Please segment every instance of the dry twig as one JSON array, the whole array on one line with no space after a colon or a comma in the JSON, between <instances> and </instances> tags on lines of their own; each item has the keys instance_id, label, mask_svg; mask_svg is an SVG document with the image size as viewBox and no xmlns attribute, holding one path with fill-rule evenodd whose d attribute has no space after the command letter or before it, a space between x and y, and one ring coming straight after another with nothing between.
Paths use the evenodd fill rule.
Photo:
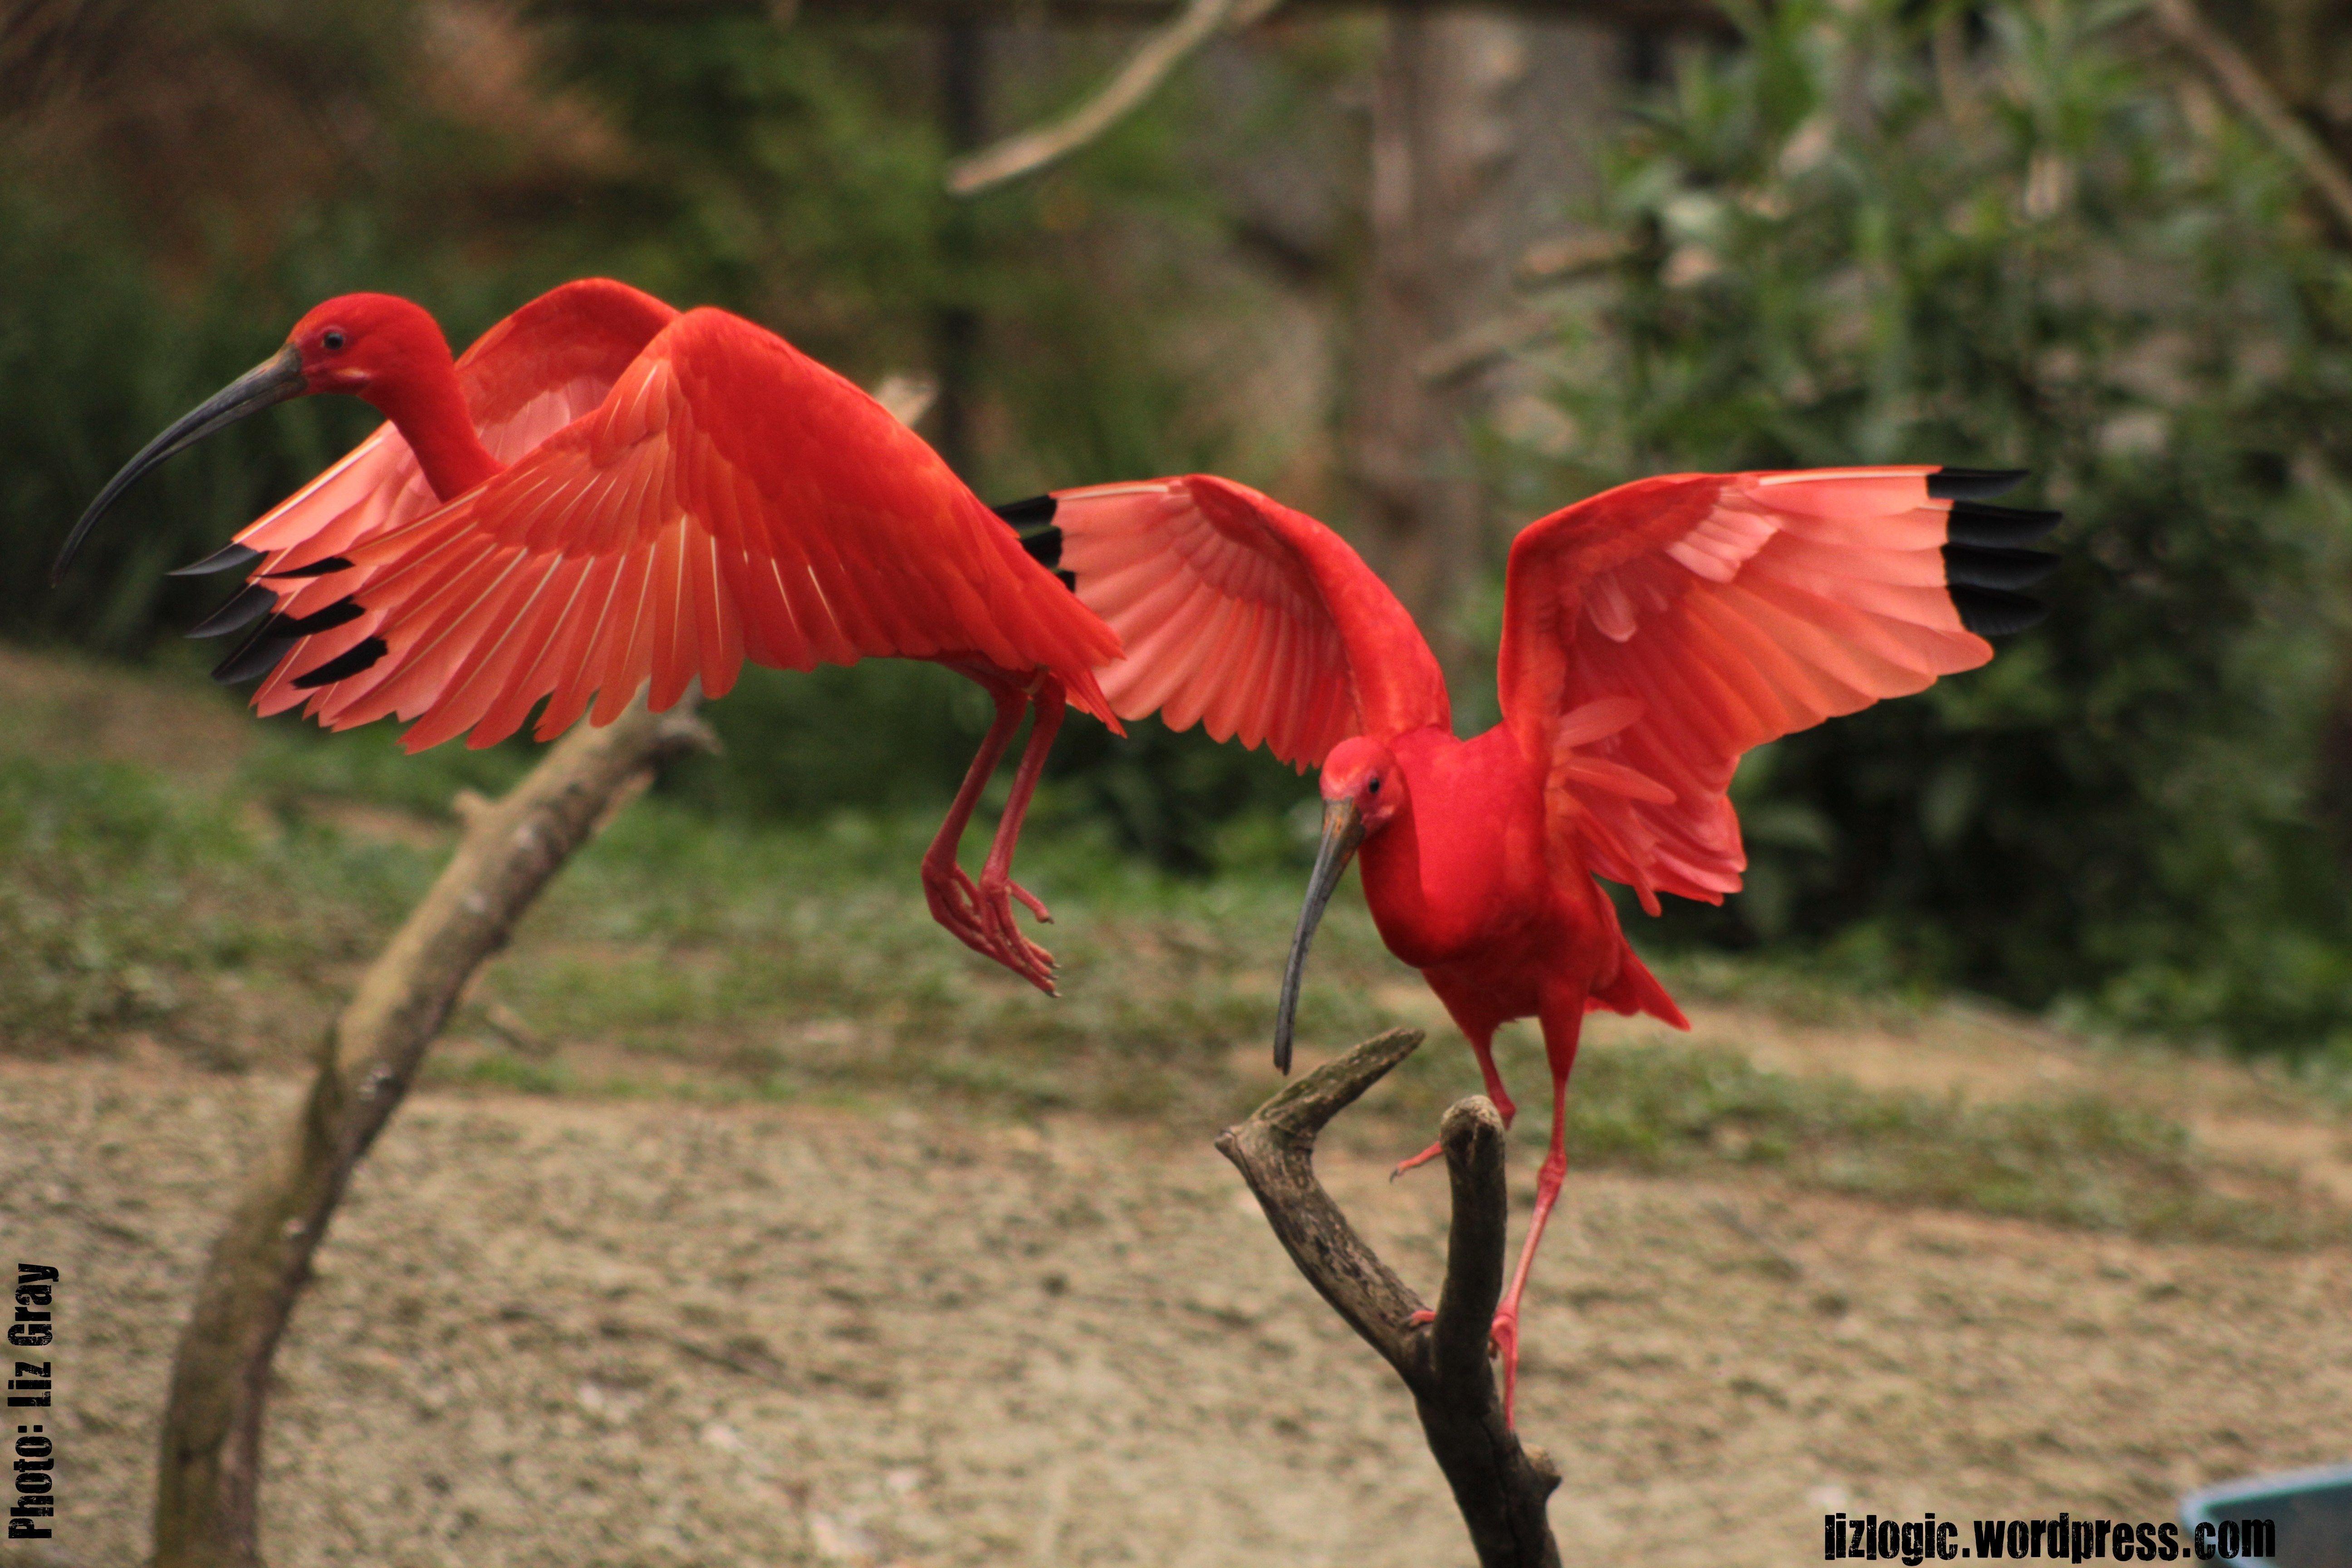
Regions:
<instances>
[{"instance_id":1,"label":"dry twig","mask_svg":"<svg viewBox=\"0 0 2352 1568\"><path fill-rule=\"evenodd\" d=\"M1281 0L1190 0L1176 19L1150 36L1096 95L1061 119L1024 131L954 162L945 182L951 195L968 197L1047 167L1094 142L1147 100L1175 68L1221 31L1242 29L1265 17Z\"/></svg>"},{"instance_id":2,"label":"dry twig","mask_svg":"<svg viewBox=\"0 0 2352 1568\"><path fill-rule=\"evenodd\" d=\"M2201 63L2227 96L2299 170L2348 237L2352 235L2352 176L2243 53L2207 22L2193 0L2155 0L2150 9L2164 31Z\"/></svg>"},{"instance_id":3,"label":"dry twig","mask_svg":"<svg viewBox=\"0 0 2352 1568\"><path fill-rule=\"evenodd\" d=\"M1433 1321L1415 1321L1423 1303L1363 1242L1314 1176L1311 1159L1317 1136L1327 1123L1419 1046L1423 1034L1405 1028L1374 1037L1294 1083L1217 1140L1217 1148L1241 1171L1292 1259L1336 1312L1389 1363L1412 1394L1430 1449L1448 1479L1483 1568L1559 1568L1560 1558L1548 1523L1547 1500L1560 1480L1556 1465L1541 1449L1525 1447L1506 1422L1487 1356L1488 1331L1504 1286L1507 1203L1503 1123L1483 1095L1455 1102L1441 1120L1441 1141L1453 1183L1447 1269Z\"/></svg>"},{"instance_id":4,"label":"dry twig","mask_svg":"<svg viewBox=\"0 0 2352 1568\"><path fill-rule=\"evenodd\" d=\"M515 923L557 871L593 835L612 804L666 758L709 742L689 699L663 716L648 713L642 700L608 728L577 727L504 799L475 808L451 862L366 973L323 1043L317 1073L303 1103L264 1155L215 1244L176 1354L163 1434L155 1517L154 1568L250 1568L259 1563L257 1497L266 1401L273 1356L351 1174L409 1089L427 1048L476 968L506 943Z\"/></svg>"}]
</instances>

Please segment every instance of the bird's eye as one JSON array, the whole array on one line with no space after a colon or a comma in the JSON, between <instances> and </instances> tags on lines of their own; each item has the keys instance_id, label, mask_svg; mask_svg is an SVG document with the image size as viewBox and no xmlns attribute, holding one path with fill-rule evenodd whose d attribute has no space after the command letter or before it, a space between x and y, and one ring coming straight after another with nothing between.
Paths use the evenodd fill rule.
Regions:
<instances>
[{"instance_id":1,"label":"bird's eye","mask_svg":"<svg viewBox=\"0 0 2352 1568\"><path fill-rule=\"evenodd\" d=\"M1381 790L1381 779L1375 775L1369 784L1369 793L1376 795Z\"/></svg>"},{"instance_id":2,"label":"bird's eye","mask_svg":"<svg viewBox=\"0 0 2352 1568\"><path fill-rule=\"evenodd\" d=\"M341 330L330 330L323 336L321 341L325 349L331 353L341 352L346 345L347 340L345 335Z\"/></svg>"}]
</instances>

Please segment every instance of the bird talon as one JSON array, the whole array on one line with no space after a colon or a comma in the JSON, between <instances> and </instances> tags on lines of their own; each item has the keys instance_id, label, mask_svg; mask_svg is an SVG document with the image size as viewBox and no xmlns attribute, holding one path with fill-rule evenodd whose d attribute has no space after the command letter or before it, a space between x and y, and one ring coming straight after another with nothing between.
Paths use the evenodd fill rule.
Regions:
<instances>
[{"instance_id":1,"label":"bird talon","mask_svg":"<svg viewBox=\"0 0 2352 1568\"><path fill-rule=\"evenodd\" d=\"M1034 984L1040 983L1025 953L1004 940L1011 924L1009 910L998 920L986 894L961 868L950 862L944 865L927 863L922 877L930 913L938 922L975 952L1004 965Z\"/></svg>"},{"instance_id":2,"label":"bird talon","mask_svg":"<svg viewBox=\"0 0 2352 1568\"><path fill-rule=\"evenodd\" d=\"M1057 994L1053 977L1057 963L1051 952L1029 940L1019 931L1010 903L1015 895L1035 907L1031 896L1013 883L985 879L974 891L981 938L971 944L1051 996Z\"/></svg>"},{"instance_id":3,"label":"bird talon","mask_svg":"<svg viewBox=\"0 0 2352 1568\"><path fill-rule=\"evenodd\" d=\"M1397 1163L1391 1170L1389 1179L1393 1182L1410 1171L1416 1169L1436 1158L1443 1153L1443 1144L1434 1142L1419 1153Z\"/></svg>"},{"instance_id":4,"label":"bird talon","mask_svg":"<svg viewBox=\"0 0 2352 1568\"><path fill-rule=\"evenodd\" d=\"M1518 1321L1517 1312L1507 1309L1497 1313L1490 1328L1489 1352L1502 1362L1504 1384L1504 1415L1507 1428L1513 1428L1518 1353Z\"/></svg>"},{"instance_id":5,"label":"bird talon","mask_svg":"<svg viewBox=\"0 0 2352 1568\"><path fill-rule=\"evenodd\" d=\"M1007 882L1010 896L1020 900L1040 923L1053 923L1053 917L1045 905L1034 895L1018 884Z\"/></svg>"}]
</instances>

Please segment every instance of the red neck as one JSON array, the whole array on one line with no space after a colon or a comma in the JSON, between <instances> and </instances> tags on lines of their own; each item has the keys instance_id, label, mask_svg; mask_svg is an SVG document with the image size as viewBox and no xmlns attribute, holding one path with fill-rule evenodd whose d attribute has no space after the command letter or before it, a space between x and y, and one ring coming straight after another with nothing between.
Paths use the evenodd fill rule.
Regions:
<instances>
[{"instance_id":1,"label":"red neck","mask_svg":"<svg viewBox=\"0 0 2352 1568\"><path fill-rule=\"evenodd\" d=\"M444 347L438 355L411 361L401 374L377 377L361 395L387 416L408 442L437 499L446 503L467 492L502 470L504 466L483 446L466 405L454 364Z\"/></svg>"}]
</instances>

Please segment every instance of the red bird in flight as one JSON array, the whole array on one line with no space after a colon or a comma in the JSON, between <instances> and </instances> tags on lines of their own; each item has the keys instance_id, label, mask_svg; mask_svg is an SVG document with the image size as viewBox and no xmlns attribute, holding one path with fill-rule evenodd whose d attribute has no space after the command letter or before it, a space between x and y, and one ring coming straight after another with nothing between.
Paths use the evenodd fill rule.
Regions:
<instances>
[{"instance_id":1,"label":"red bird in flight","mask_svg":"<svg viewBox=\"0 0 2352 1568\"><path fill-rule=\"evenodd\" d=\"M142 473L199 438L270 405L310 393L350 393L373 404L390 423L189 574L251 568L249 585L196 632L212 636L260 623L215 674L228 681L265 676L254 700L264 714L298 707L338 731L390 715L413 721L404 743L412 752L467 732L475 748L509 737L543 700L535 733L551 740L582 717L609 723L649 682L656 711L676 703L691 679L713 699L731 689L744 659L793 669L882 656L932 659L978 681L994 699L997 715L921 868L931 913L963 942L1051 994L1054 960L1015 927L1012 900L1047 920L1044 905L1010 878L1020 824L1068 701L1118 728L1093 671L1118 657L1119 640L922 441L863 391L753 323L711 308L683 312L615 281L591 279L557 288L496 325L455 362L434 319L406 300L364 293L328 300L300 320L282 350L155 437L106 486L74 528L56 567L60 575L98 517ZM955 850L980 795L1026 710L1036 719L978 884L959 868Z\"/></svg>"},{"instance_id":2,"label":"red bird in flight","mask_svg":"<svg viewBox=\"0 0 2352 1568\"><path fill-rule=\"evenodd\" d=\"M1059 536L1035 535L1047 563L1074 576L1078 597L1118 632L1128 652L1100 675L1114 710L1266 747L1295 765L1321 764L1322 840L1286 966L1276 1026L1276 1065L1286 1072L1299 984L1312 934L1350 856L1360 856L1368 906L1389 950L1421 972L1475 1049L1487 1092L1507 1122L1516 1109L1495 1068L1490 1042L1507 1020L1538 1019L1552 1078L1552 1134L1523 1252L1493 1329L1513 1402L1521 1293L1564 1174L1563 1100L1585 1013L1599 1008L1688 1024L1629 945L1599 877L1630 885L1653 915L1662 892L1715 903L1740 887L1745 857L1728 789L1740 754L1762 743L1988 661L1986 638L2031 626L2041 607L2017 592L2047 574L2056 558L2024 548L2057 524L2058 514L1983 505L2023 476L1933 466L1660 477L1625 485L1539 520L1519 533L1509 556L1499 669L1502 724L1467 742L1455 737L1440 667L1404 607L1346 542L1318 521L1233 481L1202 476L1072 489L1003 511Z\"/></svg>"}]
</instances>

